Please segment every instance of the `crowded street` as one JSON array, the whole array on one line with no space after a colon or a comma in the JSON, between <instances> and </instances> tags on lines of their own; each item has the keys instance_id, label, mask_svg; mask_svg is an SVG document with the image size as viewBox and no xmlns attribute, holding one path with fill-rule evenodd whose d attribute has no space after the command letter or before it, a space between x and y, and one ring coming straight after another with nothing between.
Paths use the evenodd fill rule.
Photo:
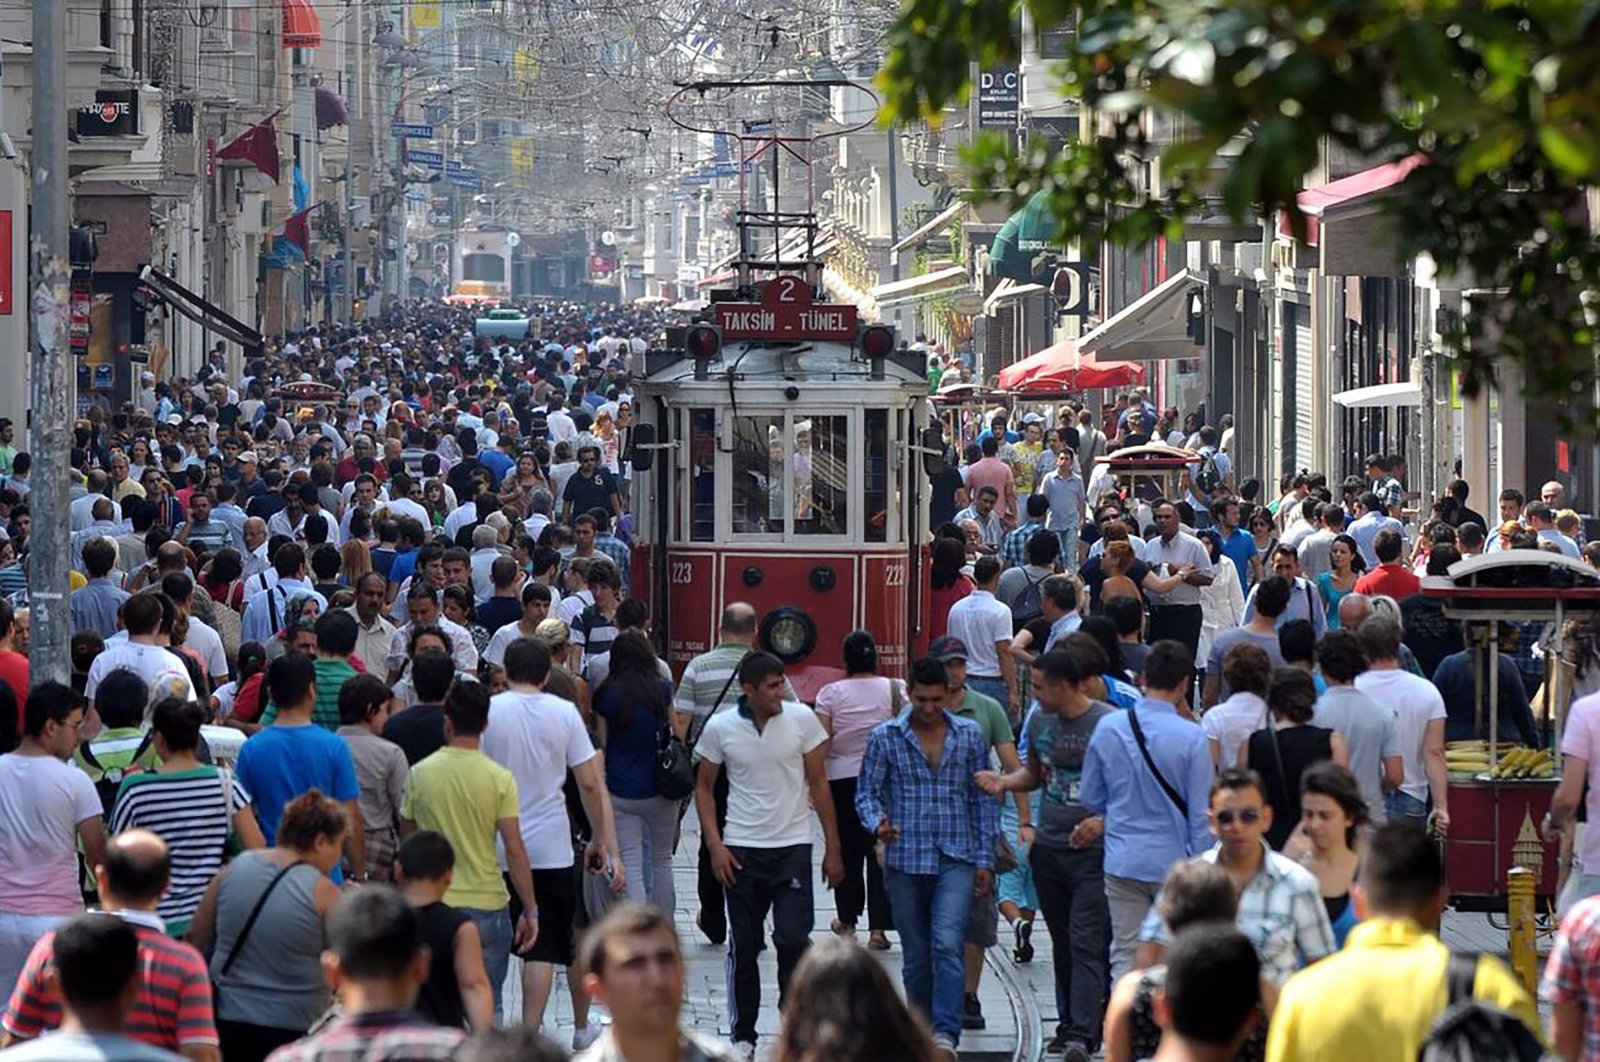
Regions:
<instances>
[{"instance_id":1,"label":"crowded street","mask_svg":"<svg viewBox=\"0 0 1600 1062\"><path fill-rule=\"evenodd\" d=\"M1064 5L1032 0L526 2L501 0L0 0L0 1022L2 1062L1600 1062L1600 198L1600 30L1591 5L1316 5L1291 11L1221 0Z\"/></svg>"}]
</instances>

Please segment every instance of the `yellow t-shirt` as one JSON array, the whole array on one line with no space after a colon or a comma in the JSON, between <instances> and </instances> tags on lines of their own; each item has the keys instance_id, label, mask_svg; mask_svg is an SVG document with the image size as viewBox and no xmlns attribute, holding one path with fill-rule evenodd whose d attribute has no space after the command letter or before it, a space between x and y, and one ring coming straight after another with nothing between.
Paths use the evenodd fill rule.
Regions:
<instances>
[{"instance_id":1,"label":"yellow t-shirt","mask_svg":"<svg viewBox=\"0 0 1600 1062\"><path fill-rule=\"evenodd\" d=\"M496 910L504 908L510 903L497 852L498 822L504 819L517 820L519 813L517 785L510 772L477 750L445 746L411 768L402 797L401 816L422 828L441 832L451 843L455 852L455 867L451 886L442 899L451 907Z\"/></svg>"},{"instance_id":2,"label":"yellow t-shirt","mask_svg":"<svg viewBox=\"0 0 1600 1062\"><path fill-rule=\"evenodd\" d=\"M1034 492L1037 463L1045 450L1042 442L1031 444L1024 442L1013 444L1014 455L1012 465L1016 488L1019 498Z\"/></svg>"},{"instance_id":3,"label":"yellow t-shirt","mask_svg":"<svg viewBox=\"0 0 1600 1062\"><path fill-rule=\"evenodd\" d=\"M1283 988L1271 1019L1266 1052L1267 1062L1414 1062L1434 1020L1449 1001L1445 977L1449 948L1411 919L1375 918L1352 927L1343 950L1293 975ZM1515 1014L1542 1040L1543 1034L1535 1003L1506 964L1493 956L1479 958L1473 996Z\"/></svg>"}]
</instances>

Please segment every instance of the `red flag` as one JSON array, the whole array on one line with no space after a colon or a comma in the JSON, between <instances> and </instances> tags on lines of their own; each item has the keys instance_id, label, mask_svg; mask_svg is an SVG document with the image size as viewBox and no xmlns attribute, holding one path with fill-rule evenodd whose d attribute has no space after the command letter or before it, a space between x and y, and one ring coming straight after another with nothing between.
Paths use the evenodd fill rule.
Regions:
<instances>
[{"instance_id":1,"label":"red flag","mask_svg":"<svg viewBox=\"0 0 1600 1062\"><path fill-rule=\"evenodd\" d=\"M218 159L248 161L277 184L280 177L279 154L273 122L279 112L275 112L262 121L251 126L242 134L218 150L216 155Z\"/></svg>"},{"instance_id":2,"label":"red flag","mask_svg":"<svg viewBox=\"0 0 1600 1062\"><path fill-rule=\"evenodd\" d=\"M284 236L291 243L298 247L303 255L309 258L310 235L309 230L308 217L312 207L306 209L292 215L286 220Z\"/></svg>"}]
</instances>

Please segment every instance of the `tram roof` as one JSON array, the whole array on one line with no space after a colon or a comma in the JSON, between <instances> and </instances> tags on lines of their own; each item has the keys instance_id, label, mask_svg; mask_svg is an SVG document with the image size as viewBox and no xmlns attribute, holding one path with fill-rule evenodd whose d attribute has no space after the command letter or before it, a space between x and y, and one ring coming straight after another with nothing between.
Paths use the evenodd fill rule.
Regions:
<instances>
[{"instance_id":1,"label":"tram roof","mask_svg":"<svg viewBox=\"0 0 1600 1062\"><path fill-rule=\"evenodd\" d=\"M871 362L851 344L833 341L772 342L733 340L725 343L717 357L709 364L708 381L725 387L730 376L736 381L782 383L788 381L816 383L839 382L856 386L917 384L926 389L926 378L923 373L892 357L885 359L883 380L873 380ZM647 361L643 384L695 383L695 360L685 356L653 367Z\"/></svg>"}]
</instances>

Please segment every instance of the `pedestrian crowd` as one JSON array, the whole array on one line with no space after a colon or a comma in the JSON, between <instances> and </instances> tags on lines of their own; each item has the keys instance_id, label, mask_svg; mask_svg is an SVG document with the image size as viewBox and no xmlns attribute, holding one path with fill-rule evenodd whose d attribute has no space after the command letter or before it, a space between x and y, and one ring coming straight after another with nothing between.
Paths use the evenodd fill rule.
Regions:
<instances>
[{"instance_id":1,"label":"pedestrian crowd","mask_svg":"<svg viewBox=\"0 0 1600 1062\"><path fill-rule=\"evenodd\" d=\"M1455 1004L1514 1044L1600 1060L1600 851L1577 839L1567 912L1543 982L1550 1023L1502 961L1453 953L1438 937L1447 895L1437 843L1451 828L1445 741L1481 737L1476 656L1420 587L1476 551L1535 548L1597 561L1558 483L1531 503L1507 490L1491 530L1457 480L1427 514L1410 509L1403 460L1374 454L1362 479L1287 476L1274 500L1233 474L1229 425L1158 413L1138 390L1101 409L993 417L933 475L929 640L901 677L886 675L869 632L842 636L843 676L802 704L778 658L756 647L761 616L745 602L723 607L717 643L674 676L654 650L647 606L631 594L631 376L663 322L642 310L548 307L540 338L497 346L472 339L470 315L435 307L274 342L236 381L210 361L195 380L150 381L127 409L90 411L75 435L73 683L28 685L28 461L0 424L0 504L9 508L0 587L0 782L0 984L9 989L0 1059L273 1061L565 1058L548 1017L561 973L583 1062L754 1059L763 1007L759 954L775 958L781 1020L767 1048L781 1062L943 1060L988 1020L979 1001L985 954L1004 940L1016 964L1033 962L1037 923L1050 940L1058 1017L1045 1051L1066 1059L1411 1059L1457 1035L1434 1020ZM726 1044L688 1027L672 859L687 814L699 828L695 929L726 952ZM1570 842L1580 810L1600 811L1600 693L1574 701L1562 745L1567 767L1544 828ZM1499 674L1500 733L1545 746L1551 722L1526 691L1537 653L1509 646ZM1195 451L1174 497L1109 476L1101 456L1154 441ZM818 878L838 899L829 939L813 944ZM904 1004L874 953L900 949ZM521 985L518 1014L502 995L513 974Z\"/></svg>"}]
</instances>

